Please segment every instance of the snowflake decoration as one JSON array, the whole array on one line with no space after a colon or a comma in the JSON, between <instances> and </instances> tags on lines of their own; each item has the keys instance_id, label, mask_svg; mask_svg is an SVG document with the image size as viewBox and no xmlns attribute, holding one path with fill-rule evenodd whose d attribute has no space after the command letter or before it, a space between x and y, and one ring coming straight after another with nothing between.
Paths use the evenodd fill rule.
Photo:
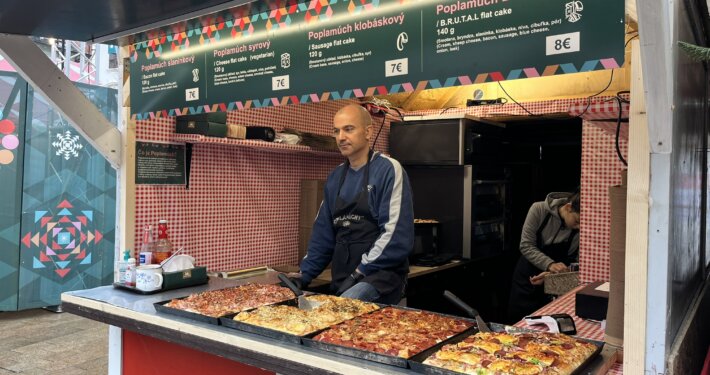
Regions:
<instances>
[{"instance_id":1,"label":"snowflake decoration","mask_svg":"<svg viewBox=\"0 0 710 375\"><path fill-rule=\"evenodd\" d=\"M64 134L60 133L57 136L58 141L53 142L52 145L53 147L57 148L56 155L59 156L63 156L65 160L69 160L71 156L75 157L79 157L78 151L83 149L83 145L79 142L81 138L77 135L72 135L71 131L66 131Z\"/></svg>"}]
</instances>

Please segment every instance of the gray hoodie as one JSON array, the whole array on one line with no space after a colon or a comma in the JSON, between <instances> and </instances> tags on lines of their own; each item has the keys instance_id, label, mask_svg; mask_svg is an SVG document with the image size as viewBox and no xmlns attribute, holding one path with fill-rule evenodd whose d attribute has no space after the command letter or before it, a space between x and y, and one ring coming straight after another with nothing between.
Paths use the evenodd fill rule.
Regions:
<instances>
[{"instance_id":1,"label":"gray hoodie","mask_svg":"<svg viewBox=\"0 0 710 375\"><path fill-rule=\"evenodd\" d=\"M534 265L542 271L546 271L550 264L554 263L554 260L541 251L537 246L537 232L542 223L547 215L550 214L550 218L541 233L544 245L566 242L570 235L576 236L572 240L568 253L572 258L578 259L579 241L579 232L566 227L559 214L559 208L567 203L570 193L553 192L549 194L544 201L533 203L529 210L522 230L520 246L520 252L524 256Z\"/></svg>"}]
</instances>

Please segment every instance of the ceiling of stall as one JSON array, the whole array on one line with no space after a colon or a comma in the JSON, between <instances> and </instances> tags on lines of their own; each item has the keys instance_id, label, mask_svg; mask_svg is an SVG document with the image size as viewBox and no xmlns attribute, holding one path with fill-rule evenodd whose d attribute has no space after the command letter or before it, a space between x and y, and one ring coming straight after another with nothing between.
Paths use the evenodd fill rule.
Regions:
<instances>
[{"instance_id":1,"label":"ceiling of stall","mask_svg":"<svg viewBox=\"0 0 710 375\"><path fill-rule=\"evenodd\" d=\"M247 0L123 0L3 0L0 4L0 33L58 38L70 40L104 42L113 40L119 37L134 34L189 18L196 17L251 2Z\"/></svg>"}]
</instances>

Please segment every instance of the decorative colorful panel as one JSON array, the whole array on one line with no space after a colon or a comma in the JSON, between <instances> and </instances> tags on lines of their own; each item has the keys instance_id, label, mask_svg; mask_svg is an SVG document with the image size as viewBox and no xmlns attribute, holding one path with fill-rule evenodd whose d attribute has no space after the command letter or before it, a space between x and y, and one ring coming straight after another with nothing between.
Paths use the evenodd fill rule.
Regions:
<instances>
[{"instance_id":1,"label":"decorative colorful panel","mask_svg":"<svg viewBox=\"0 0 710 375\"><path fill-rule=\"evenodd\" d=\"M20 231L19 218L21 214L21 199L22 183L21 179L23 164L25 104L24 100L27 92L27 83L13 73L0 73L0 129L0 181L4 181L0 186L0 242L0 311L17 309L17 300L19 269L19 245Z\"/></svg>"},{"instance_id":2,"label":"decorative colorful panel","mask_svg":"<svg viewBox=\"0 0 710 375\"><path fill-rule=\"evenodd\" d=\"M64 200L55 207L54 212L41 210L34 212L35 229L24 234L21 241L26 249L36 254L32 256L32 269L52 268L59 278L63 278L72 271L81 273L81 265L92 265L92 249L96 248L103 238L103 234L94 227L94 212L90 210L84 210L76 209L68 200Z\"/></svg>"},{"instance_id":3,"label":"decorative colorful panel","mask_svg":"<svg viewBox=\"0 0 710 375\"><path fill-rule=\"evenodd\" d=\"M100 154L85 140L38 94L31 91L31 123L26 132L28 141L25 148L23 184L18 308L22 309L60 304L60 293L66 291L90 288L111 283L113 279L114 246L116 205L116 173ZM116 90L84 85L77 85L104 113L109 120L116 121Z\"/></svg>"}]
</instances>

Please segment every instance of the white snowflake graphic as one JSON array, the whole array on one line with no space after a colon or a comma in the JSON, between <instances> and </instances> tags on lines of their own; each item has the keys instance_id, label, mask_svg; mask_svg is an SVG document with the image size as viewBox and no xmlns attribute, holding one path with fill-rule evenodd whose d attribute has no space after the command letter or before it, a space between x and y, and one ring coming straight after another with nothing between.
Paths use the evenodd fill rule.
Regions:
<instances>
[{"instance_id":1,"label":"white snowflake graphic","mask_svg":"<svg viewBox=\"0 0 710 375\"><path fill-rule=\"evenodd\" d=\"M57 137L58 141L52 142L53 147L57 148L56 155L59 156L64 156L64 160L69 160L71 156L75 157L79 157L78 151L83 149L83 145L79 142L81 138L77 135L72 135L71 131L67 131L63 134L58 132Z\"/></svg>"}]
</instances>

